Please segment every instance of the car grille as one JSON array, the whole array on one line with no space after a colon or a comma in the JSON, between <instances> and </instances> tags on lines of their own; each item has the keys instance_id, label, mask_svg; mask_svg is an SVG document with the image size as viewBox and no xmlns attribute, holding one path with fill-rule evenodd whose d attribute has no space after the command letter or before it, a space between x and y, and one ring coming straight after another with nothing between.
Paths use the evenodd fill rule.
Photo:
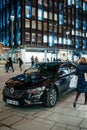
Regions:
<instances>
[{"instance_id":1,"label":"car grille","mask_svg":"<svg viewBox=\"0 0 87 130\"><path fill-rule=\"evenodd\" d=\"M25 90L14 90L14 92L12 94L10 90L12 89L6 88L4 90L4 93L6 96L18 98L22 97L25 92Z\"/></svg>"}]
</instances>

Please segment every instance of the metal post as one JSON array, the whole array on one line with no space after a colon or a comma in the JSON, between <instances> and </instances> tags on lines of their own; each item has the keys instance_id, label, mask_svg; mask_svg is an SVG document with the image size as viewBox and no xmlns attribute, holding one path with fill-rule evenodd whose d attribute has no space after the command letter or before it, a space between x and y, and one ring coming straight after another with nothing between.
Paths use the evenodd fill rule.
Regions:
<instances>
[{"instance_id":1,"label":"metal post","mask_svg":"<svg viewBox=\"0 0 87 130\"><path fill-rule=\"evenodd\" d=\"M68 38L69 32L66 32L66 40L67 52L67 61L68 59Z\"/></svg>"},{"instance_id":2,"label":"metal post","mask_svg":"<svg viewBox=\"0 0 87 130\"><path fill-rule=\"evenodd\" d=\"M11 18L11 23L12 27L11 30L11 43L12 55L13 53L13 47L14 45L13 41L14 29L14 15L11 15L10 20Z\"/></svg>"}]
</instances>

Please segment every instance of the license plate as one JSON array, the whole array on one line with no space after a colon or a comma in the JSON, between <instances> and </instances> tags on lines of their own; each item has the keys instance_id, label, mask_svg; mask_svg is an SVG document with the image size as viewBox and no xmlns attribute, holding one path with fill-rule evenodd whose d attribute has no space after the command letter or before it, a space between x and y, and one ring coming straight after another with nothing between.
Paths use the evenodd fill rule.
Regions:
<instances>
[{"instance_id":1,"label":"license plate","mask_svg":"<svg viewBox=\"0 0 87 130\"><path fill-rule=\"evenodd\" d=\"M19 102L14 100L7 99L6 101L8 104L19 105Z\"/></svg>"}]
</instances>

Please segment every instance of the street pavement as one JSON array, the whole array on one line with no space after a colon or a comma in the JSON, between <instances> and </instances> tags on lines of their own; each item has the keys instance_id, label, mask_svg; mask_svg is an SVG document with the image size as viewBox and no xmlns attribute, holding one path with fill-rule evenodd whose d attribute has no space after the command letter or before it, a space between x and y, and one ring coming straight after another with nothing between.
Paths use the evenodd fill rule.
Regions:
<instances>
[{"instance_id":1,"label":"street pavement","mask_svg":"<svg viewBox=\"0 0 87 130\"><path fill-rule=\"evenodd\" d=\"M35 105L27 107L20 107L8 105L3 102L2 97L2 92L4 85L5 81L9 79L11 77L21 73L26 69L29 67L28 64L23 64L23 71L21 72L20 71L17 64L14 64L14 72L15 73L11 72L6 73L4 69L4 65L0 65L0 130L87 130L87 105L84 105L84 96L82 93L78 101L76 108L73 108L73 102L75 98L75 91L69 93L64 95L60 98L55 106L51 108L48 108L42 105Z\"/></svg>"}]
</instances>

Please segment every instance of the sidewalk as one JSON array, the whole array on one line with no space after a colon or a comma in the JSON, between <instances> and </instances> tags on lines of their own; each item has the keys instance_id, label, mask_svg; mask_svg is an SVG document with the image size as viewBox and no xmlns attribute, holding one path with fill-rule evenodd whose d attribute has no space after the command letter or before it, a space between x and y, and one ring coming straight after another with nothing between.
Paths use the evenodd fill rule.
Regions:
<instances>
[{"instance_id":1,"label":"sidewalk","mask_svg":"<svg viewBox=\"0 0 87 130\"><path fill-rule=\"evenodd\" d=\"M15 72L20 72L19 65L17 63L13 63L14 71ZM30 67L30 63L24 63L22 66L22 72L21 73L25 70L29 68ZM0 64L0 73L6 72L5 71L5 65L4 64Z\"/></svg>"},{"instance_id":2,"label":"sidewalk","mask_svg":"<svg viewBox=\"0 0 87 130\"><path fill-rule=\"evenodd\" d=\"M3 72L4 66L0 66L0 90L1 88L0 97L0 130L87 130L87 105L84 105L84 95L82 94L78 101L76 108L73 108L73 102L75 98L75 92L70 93L60 98L55 106L51 108L48 108L42 105L35 105L27 107L19 107L8 105L5 104L2 99L2 91L4 83L4 82L12 76L16 75L16 74L20 73L18 66L17 67L17 64L14 65L15 71L14 73L11 72L7 73ZM23 69L27 69L28 65L29 64L25 64L23 68Z\"/></svg>"}]
</instances>

